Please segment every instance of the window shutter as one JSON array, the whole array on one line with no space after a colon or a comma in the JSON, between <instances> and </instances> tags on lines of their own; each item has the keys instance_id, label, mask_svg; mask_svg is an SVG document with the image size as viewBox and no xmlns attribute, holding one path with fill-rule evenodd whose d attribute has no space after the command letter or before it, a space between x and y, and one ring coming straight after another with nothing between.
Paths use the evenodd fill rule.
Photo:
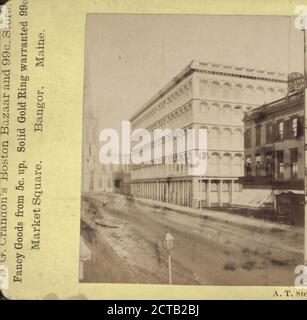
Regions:
<instances>
[{"instance_id":1,"label":"window shutter","mask_svg":"<svg viewBox=\"0 0 307 320\"><path fill-rule=\"evenodd\" d=\"M274 141L271 142L274 142L281 140L279 138L279 122L275 123L274 122L273 129L273 133Z\"/></svg>"},{"instance_id":2,"label":"window shutter","mask_svg":"<svg viewBox=\"0 0 307 320\"><path fill-rule=\"evenodd\" d=\"M301 134L301 120L300 122L301 118L299 116L297 119L297 137L295 138L299 138Z\"/></svg>"},{"instance_id":3,"label":"window shutter","mask_svg":"<svg viewBox=\"0 0 307 320\"><path fill-rule=\"evenodd\" d=\"M289 119L287 120L285 120L284 125L284 133L285 139L290 139L291 137L291 120Z\"/></svg>"},{"instance_id":4,"label":"window shutter","mask_svg":"<svg viewBox=\"0 0 307 320\"><path fill-rule=\"evenodd\" d=\"M273 143L280 140L279 137L279 123L274 123L273 126L273 132L272 143Z\"/></svg>"},{"instance_id":5,"label":"window shutter","mask_svg":"<svg viewBox=\"0 0 307 320\"><path fill-rule=\"evenodd\" d=\"M267 123L266 128L266 144L268 144L270 140L269 135L270 137L269 130L269 126Z\"/></svg>"},{"instance_id":6,"label":"window shutter","mask_svg":"<svg viewBox=\"0 0 307 320\"><path fill-rule=\"evenodd\" d=\"M302 117L298 117L297 128L297 137L299 137L303 135L304 129L304 116L300 116Z\"/></svg>"},{"instance_id":7,"label":"window shutter","mask_svg":"<svg viewBox=\"0 0 307 320\"><path fill-rule=\"evenodd\" d=\"M276 124L274 123L272 123L271 132L270 143L272 143L276 141L275 135L276 133Z\"/></svg>"},{"instance_id":8,"label":"window shutter","mask_svg":"<svg viewBox=\"0 0 307 320\"><path fill-rule=\"evenodd\" d=\"M291 163L297 163L298 157L297 153L297 149L292 149L290 152L290 159Z\"/></svg>"}]
</instances>

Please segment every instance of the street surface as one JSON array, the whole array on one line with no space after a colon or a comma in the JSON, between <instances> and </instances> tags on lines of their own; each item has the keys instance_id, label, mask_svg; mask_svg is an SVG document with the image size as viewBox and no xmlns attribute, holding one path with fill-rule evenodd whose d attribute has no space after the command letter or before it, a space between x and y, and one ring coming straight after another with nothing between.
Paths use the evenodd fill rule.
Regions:
<instances>
[{"instance_id":1,"label":"street surface","mask_svg":"<svg viewBox=\"0 0 307 320\"><path fill-rule=\"evenodd\" d=\"M295 266L303 263L303 234L302 229L291 229L285 230L277 228L259 230L222 221L212 221L203 217L187 215L157 206L145 204L141 201L126 198L119 194L84 194L82 204L81 229L81 236L92 253L92 260L84 262L84 277L83 282L101 283L115 283L168 284L168 255L162 244L167 230L174 238L174 248L172 254L172 272L173 284L190 285L293 285L295 277L294 270Z\"/></svg>"}]
</instances>

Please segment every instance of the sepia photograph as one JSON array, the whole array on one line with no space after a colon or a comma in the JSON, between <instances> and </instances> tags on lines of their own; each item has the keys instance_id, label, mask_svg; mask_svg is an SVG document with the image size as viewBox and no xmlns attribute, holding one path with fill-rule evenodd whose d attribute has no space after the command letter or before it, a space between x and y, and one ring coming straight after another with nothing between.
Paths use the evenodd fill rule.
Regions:
<instances>
[{"instance_id":1,"label":"sepia photograph","mask_svg":"<svg viewBox=\"0 0 307 320\"><path fill-rule=\"evenodd\" d=\"M82 170L79 279L80 283L113 283L236 286L294 286L296 276L295 267L304 264L304 165L304 107L304 33L296 27L295 17L275 16L156 14L92 14L87 14L85 31Z\"/></svg>"}]
</instances>

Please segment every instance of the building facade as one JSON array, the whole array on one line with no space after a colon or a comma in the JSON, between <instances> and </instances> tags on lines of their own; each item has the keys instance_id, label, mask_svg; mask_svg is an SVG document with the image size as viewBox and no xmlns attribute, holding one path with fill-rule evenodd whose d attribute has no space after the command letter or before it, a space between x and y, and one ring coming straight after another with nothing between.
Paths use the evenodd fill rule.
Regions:
<instances>
[{"instance_id":1,"label":"building facade","mask_svg":"<svg viewBox=\"0 0 307 320\"><path fill-rule=\"evenodd\" d=\"M113 164L103 165L101 164L98 169L95 176L97 181L97 188L93 191L97 192L118 193L120 194L129 195L131 194L130 189L130 165L118 164Z\"/></svg>"},{"instance_id":2,"label":"building facade","mask_svg":"<svg viewBox=\"0 0 307 320\"><path fill-rule=\"evenodd\" d=\"M239 180L243 185L244 190L252 189L254 195L265 190L272 193L272 205L275 210L277 219L284 222L294 225L303 225L304 218L304 91L300 90L289 94L283 98L255 109L247 113L244 118L245 136L245 177Z\"/></svg>"},{"instance_id":3,"label":"building facade","mask_svg":"<svg viewBox=\"0 0 307 320\"><path fill-rule=\"evenodd\" d=\"M240 193L239 177L244 175L244 133L243 118L244 112L251 110L263 104L285 96L287 89L287 79L285 74L247 68L193 61L176 77L134 114L131 118L132 130L145 127L151 134L155 128L174 130L178 128L184 129L207 129L208 142L207 158L208 162L207 171L196 176L190 173L189 164L167 164L163 155L160 164L155 164L152 158L149 162L131 166L131 193L136 197L145 198L193 207L212 206L221 206L231 204L236 193ZM154 143L152 139L149 147L153 148Z\"/></svg>"}]
</instances>

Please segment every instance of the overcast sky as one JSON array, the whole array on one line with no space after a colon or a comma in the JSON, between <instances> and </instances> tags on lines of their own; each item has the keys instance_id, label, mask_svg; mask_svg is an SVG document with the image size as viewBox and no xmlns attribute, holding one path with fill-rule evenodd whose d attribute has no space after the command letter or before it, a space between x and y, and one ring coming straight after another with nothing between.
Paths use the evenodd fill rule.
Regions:
<instances>
[{"instance_id":1,"label":"overcast sky","mask_svg":"<svg viewBox=\"0 0 307 320\"><path fill-rule=\"evenodd\" d=\"M86 35L86 72L89 78L90 89L89 94L91 103L100 109L101 128L120 128L121 120L128 120L132 114L193 60L214 62L258 68L289 73L294 71L303 72L303 33L294 29L294 18L265 16L219 16L197 15L175 15L89 14L87 18Z\"/></svg>"}]
</instances>

